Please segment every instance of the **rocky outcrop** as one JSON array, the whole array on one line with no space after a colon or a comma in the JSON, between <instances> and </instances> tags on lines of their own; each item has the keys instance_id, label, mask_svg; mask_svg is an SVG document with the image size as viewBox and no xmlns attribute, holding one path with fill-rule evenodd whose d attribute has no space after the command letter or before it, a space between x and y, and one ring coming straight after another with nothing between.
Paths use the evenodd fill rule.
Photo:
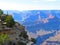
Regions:
<instances>
[{"instance_id":1,"label":"rocky outcrop","mask_svg":"<svg viewBox=\"0 0 60 45\"><path fill-rule=\"evenodd\" d=\"M4 19L0 21L0 34L8 34L9 37L11 42L10 44L7 40L4 41L4 45L10 45L8 44L13 45L29 45L27 44L32 45L34 43L32 42L28 39L27 31L25 30L25 26L22 25L17 22L14 22L16 23L12 26L14 27L8 27L6 26L6 22L3 21L5 18ZM6 16L6 15L5 14L5 16Z\"/></svg>"},{"instance_id":2,"label":"rocky outcrop","mask_svg":"<svg viewBox=\"0 0 60 45\"><path fill-rule=\"evenodd\" d=\"M7 36L9 40L9 41L4 38L3 43L1 44L6 45L28 45L30 43L30 45L32 45L33 41L31 44L31 41L29 39L28 34L27 36L27 31L25 30L25 26L24 26L17 22L15 22L12 16L13 15L3 14L3 12L4 11L0 10L0 14L1 12L0 17L0 34L4 35L4 36L1 37ZM8 34L6 35L4 34Z\"/></svg>"}]
</instances>

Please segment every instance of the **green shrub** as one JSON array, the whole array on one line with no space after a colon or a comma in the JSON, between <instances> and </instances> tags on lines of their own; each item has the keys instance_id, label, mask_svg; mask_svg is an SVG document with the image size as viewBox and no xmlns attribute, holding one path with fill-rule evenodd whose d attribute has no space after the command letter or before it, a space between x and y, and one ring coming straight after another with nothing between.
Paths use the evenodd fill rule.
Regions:
<instances>
[{"instance_id":1,"label":"green shrub","mask_svg":"<svg viewBox=\"0 0 60 45\"><path fill-rule=\"evenodd\" d=\"M1 45L4 44L5 39L6 40L10 41L10 40L7 34L0 34L0 43Z\"/></svg>"},{"instance_id":2,"label":"green shrub","mask_svg":"<svg viewBox=\"0 0 60 45\"><path fill-rule=\"evenodd\" d=\"M31 38L31 41L35 43L36 43L36 40L33 38Z\"/></svg>"},{"instance_id":3,"label":"green shrub","mask_svg":"<svg viewBox=\"0 0 60 45\"><path fill-rule=\"evenodd\" d=\"M5 21L6 21L8 27L12 27L15 23L13 17L10 15L7 16Z\"/></svg>"}]
</instances>

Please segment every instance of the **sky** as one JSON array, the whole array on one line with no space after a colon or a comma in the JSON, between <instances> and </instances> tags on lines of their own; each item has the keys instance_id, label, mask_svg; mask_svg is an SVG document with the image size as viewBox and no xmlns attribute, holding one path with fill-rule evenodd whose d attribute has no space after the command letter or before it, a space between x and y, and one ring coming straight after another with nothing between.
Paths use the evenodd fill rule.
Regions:
<instances>
[{"instance_id":1,"label":"sky","mask_svg":"<svg viewBox=\"0 0 60 45\"><path fill-rule=\"evenodd\" d=\"M5 10L53 10L51 9L56 10L60 10L60 0L0 0L0 9Z\"/></svg>"}]
</instances>

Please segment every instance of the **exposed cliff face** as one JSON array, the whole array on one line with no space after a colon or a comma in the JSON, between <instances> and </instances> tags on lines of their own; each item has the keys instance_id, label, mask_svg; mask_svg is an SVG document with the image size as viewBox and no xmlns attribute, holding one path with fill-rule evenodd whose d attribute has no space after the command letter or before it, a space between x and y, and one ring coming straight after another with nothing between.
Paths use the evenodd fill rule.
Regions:
<instances>
[{"instance_id":1,"label":"exposed cliff face","mask_svg":"<svg viewBox=\"0 0 60 45\"><path fill-rule=\"evenodd\" d=\"M0 45L28 45L30 44L29 43L31 44L29 45L33 44L33 43L30 43L31 42L29 39L28 34L27 36L27 31L25 30L25 26L22 25L17 22L15 22L11 14L10 16L7 12L7 14L3 14L3 12L0 8Z\"/></svg>"},{"instance_id":2,"label":"exposed cliff face","mask_svg":"<svg viewBox=\"0 0 60 45\"><path fill-rule=\"evenodd\" d=\"M13 42L17 45L32 45L34 43L30 41L28 35L27 36L27 31L25 31L25 26L22 25L16 22L14 26L12 28L11 33L8 33L11 40Z\"/></svg>"},{"instance_id":3,"label":"exposed cliff face","mask_svg":"<svg viewBox=\"0 0 60 45\"><path fill-rule=\"evenodd\" d=\"M30 45L34 43L33 42L31 43L29 42L31 42L28 38L27 32L25 30L25 26L22 25L17 22L14 22L16 23L12 26L14 27L7 27L7 23L5 21L7 15L1 15L0 22L0 34L8 34L9 37L11 42L10 45L14 45L14 44L17 45L28 45L30 43ZM8 43L10 42L6 41L8 42L4 41L4 45L7 44L5 45L9 45ZM2 18L3 17L5 18ZM9 22L10 24L10 21ZM8 23L8 25L9 25L9 24Z\"/></svg>"}]
</instances>

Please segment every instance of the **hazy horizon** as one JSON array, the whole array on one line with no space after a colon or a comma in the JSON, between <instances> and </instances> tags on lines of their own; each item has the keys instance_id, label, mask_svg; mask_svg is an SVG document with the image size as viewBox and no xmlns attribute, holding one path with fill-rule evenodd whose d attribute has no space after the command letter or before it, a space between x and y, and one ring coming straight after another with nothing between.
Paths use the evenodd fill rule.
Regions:
<instances>
[{"instance_id":1,"label":"hazy horizon","mask_svg":"<svg viewBox=\"0 0 60 45\"><path fill-rule=\"evenodd\" d=\"M5 10L21 10L19 11L26 10L60 10L60 6L58 5L60 5L60 1L58 0L0 0L0 9Z\"/></svg>"}]
</instances>

